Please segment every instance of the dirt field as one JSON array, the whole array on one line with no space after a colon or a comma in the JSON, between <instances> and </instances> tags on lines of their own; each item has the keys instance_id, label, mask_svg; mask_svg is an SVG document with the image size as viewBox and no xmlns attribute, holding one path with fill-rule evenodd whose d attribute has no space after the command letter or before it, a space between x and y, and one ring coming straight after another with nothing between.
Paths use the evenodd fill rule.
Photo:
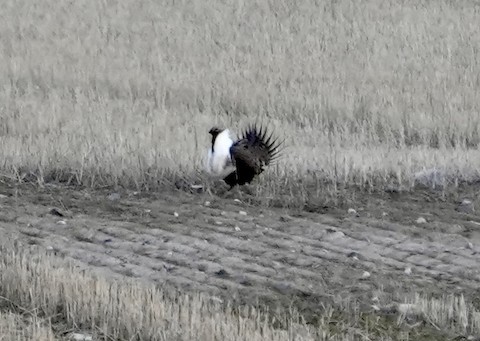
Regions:
<instances>
[{"instance_id":1,"label":"dirt field","mask_svg":"<svg viewBox=\"0 0 480 341\"><path fill-rule=\"evenodd\" d=\"M383 302L400 301L413 292L433 294L462 293L471 299L480 286L480 272L478 266L480 259L480 217L473 212L468 213L458 205L458 197L418 191L414 194L387 193L359 201L362 205L349 212L346 208L323 208L323 212L290 211L283 209L266 209L234 200L232 192L221 197L204 194L191 194L179 191L146 196L136 192L78 190L50 185L39 190L32 185L9 185L4 183L1 188L0 237L41 245L55 253L71 257L98 271L116 276L130 276L175 286L187 291L196 290L210 293L221 299L229 298L239 303L265 303L272 306L293 304L313 322L317 313L327 304L346 304L354 298L359 299L361 310L372 311L372 305ZM422 216L427 222L417 221Z\"/></svg>"}]
</instances>

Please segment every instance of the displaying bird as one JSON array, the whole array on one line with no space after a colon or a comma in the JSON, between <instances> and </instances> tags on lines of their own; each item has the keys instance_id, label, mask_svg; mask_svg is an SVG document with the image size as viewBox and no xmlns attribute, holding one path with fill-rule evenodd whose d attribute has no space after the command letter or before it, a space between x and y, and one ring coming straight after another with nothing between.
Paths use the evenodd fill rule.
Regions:
<instances>
[{"instance_id":1,"label":"displaying bird","mask_svg":"<svg viewBox=\"0 0 480 341\"><path fill-rule=\"evenodd\" d=\"M212 128L209 132L212 136L212 145L208 152L207 167L207 171L211 174L222 178L226 183L232 187L249 183L258 175L262 173L266 167L279 157L281 143L271 134L268 134L267 129L261 126L254 125L250 125L243 133L240 139L234 142L231 138L229 129Z\"/></svg>"}]
</instances>

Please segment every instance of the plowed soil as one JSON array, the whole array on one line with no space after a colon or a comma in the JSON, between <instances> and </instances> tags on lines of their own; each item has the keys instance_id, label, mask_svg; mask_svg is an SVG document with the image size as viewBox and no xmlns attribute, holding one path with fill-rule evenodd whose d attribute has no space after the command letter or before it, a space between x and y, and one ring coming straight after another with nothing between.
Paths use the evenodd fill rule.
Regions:
<instances>
[{"instance_id":1,"label":"plowed soil","mask_svg":"<svg viewBox=\"0 0 480 341\"><path fill-rule=\"evenodd\" d=\"M459 292L472 299L480 286L480 217L471 209L465 209L457 204L463 197L456 195L448 196L427 192L385 194L360 198L349 213L348 207L326 208L323 213L260 207L231 198L175 191L145 195L141 193L85 190L49 185L42 188L31 185L15 185L3 183L0 188L0 238L40 245L55 253L76 259L87 268L112 276L131 276L186 290L198 290L207 292L223 300L227 298L243 303L262 302L271 305L293 305L312 318L325 304L346 301L356 297L361 303L361 309L370 309L374 297L400 300L405 294L415 292L437 294ZM470 188L464 195L474 200L475 189Z\"/></svg>"}]
</instances>

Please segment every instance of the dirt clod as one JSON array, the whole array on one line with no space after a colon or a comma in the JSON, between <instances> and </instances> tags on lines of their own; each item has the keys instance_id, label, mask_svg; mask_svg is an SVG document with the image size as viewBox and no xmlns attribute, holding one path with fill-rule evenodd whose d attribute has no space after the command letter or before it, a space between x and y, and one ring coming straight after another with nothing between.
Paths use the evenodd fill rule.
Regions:
<instances>
[{"instance_id":1,"label":"dirt clod","mask_svg":"<svg viewBox=\"0 0 480 341\"><path fill-rule=\"evenodd\" d=\"M49 214L60 217L62 217L65 215L59 210L61 209L56 208L52 208L49 212Z\"/></svg>"},{"instance_id":2,"label":"dirt clod","mask_svg":"<svg viewBox=\"0 0 480 341\"><path fill-rule=\"evenodd\" d=\"M463 199L459 205L458 204L457 210L461 212L468 213L472 213L475 211L473 202L472 201L468 199Z\"/></svg>"}]
</instances>

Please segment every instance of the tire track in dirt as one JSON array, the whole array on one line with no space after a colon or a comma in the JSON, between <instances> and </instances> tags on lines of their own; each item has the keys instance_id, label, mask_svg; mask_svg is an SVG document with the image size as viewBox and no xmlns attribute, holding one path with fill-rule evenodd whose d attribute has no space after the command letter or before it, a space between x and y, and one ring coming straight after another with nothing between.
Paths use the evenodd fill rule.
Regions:
<instances>
[{"instance_id":1,"label":"tire track in dirt","mask_svg":"<svg viewBox=\"0 0 480 341\"><path fill-rule=\"evenodd\" d=\"M20 196L1 198L0 223L0 235L23 240L31 244L38 244L112 275L132 276L191 290L202 290L222 297L251 302L260 297L275 301L284 297L301 299L313 309L321 302L331 301L333 297L356 297L367 302L375 292L381 291L391 295L399 295L403 292L417 290L424 292L461 292L467 295L478 289L480 282L480 252L476 249L480 239L472 230L475 215L465 216L452 210L449 217L443 210L423 226L415 226L414 221L418 207L410 207L411 224L392 222L382 215L376 218L365 213L359 217L337 212L330 215L315 214L263 208L242 204L229 199L215 198L209 206L204 205L206 196L169 193L158 199L129 197L113 202L106 199L104 194L92 192L84 197L78 192L63 190L46 193L34 193L24 190ZM69 217L57 217L46 213L61 201L69 210ZM453 233L448 230L448 220L470 231L468 239L460 233ZM404 274L407 268L413 269L410 275ZM364 275L368 270L370 277Z\"/></svg>"}]
</instances>

